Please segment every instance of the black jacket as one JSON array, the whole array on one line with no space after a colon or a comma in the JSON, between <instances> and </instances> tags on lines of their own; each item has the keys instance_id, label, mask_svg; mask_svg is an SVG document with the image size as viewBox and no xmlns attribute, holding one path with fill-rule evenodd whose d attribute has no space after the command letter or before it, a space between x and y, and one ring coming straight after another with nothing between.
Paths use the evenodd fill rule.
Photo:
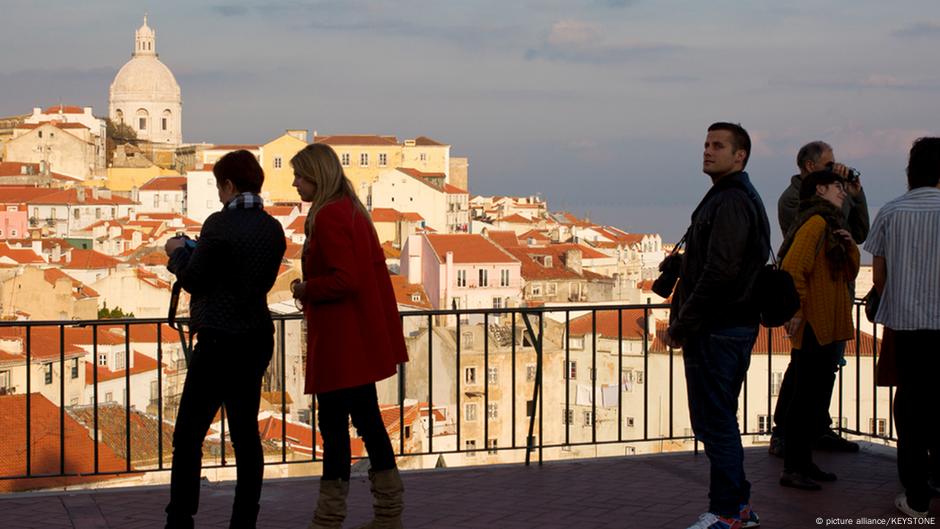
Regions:
<instances>
[{"instance_id":1,"label":"black jacket","mask_svg":"<svg viewBox=\"0 0 940 529\"><path fill-rule=\"evenodd\" d=\"M856 197L847 193L842 208L851 234L857 244L863 243L866 239L870 229L870 222L866 195L862 189ZM791 184L781 195L778 201L778 223L785 239L788 234L789 230L798 217L799 205L799 193L803 177L795 174L791 179Z\"/></svg>"},{"instance_id":2,"label":"black jacket","mask_svg":"<svg viewBox=\"0 0 940 529\"><path fill-rule=\"evenodd\" d=\"M209 216L204 223L195 249L191 252L182 247L173 252L167 268L176 275L183 288L191 294L190 310L192 330L212 329L235 334L261 331L273 332L273 325L266 298L276 279L286 248L284 232L279 222L262 209L225 209Z\"/></svg>"},{"instance_id":3,"label":"black jacket","mask_svg":"<svg viewBox=\"0 0 940 529\"><path fill-rule=\"evenodd\" d=\"M759 270L767 261L770 252L769 235L769 223L762 201L745 172L725 176L714 184L693 213L680 270L680 277L672 298L669 333L672 338L682 342L690 336L721 328L746 325L756 325L759 321L759 313L751 294Z\"/></svg>"}]
</instances>

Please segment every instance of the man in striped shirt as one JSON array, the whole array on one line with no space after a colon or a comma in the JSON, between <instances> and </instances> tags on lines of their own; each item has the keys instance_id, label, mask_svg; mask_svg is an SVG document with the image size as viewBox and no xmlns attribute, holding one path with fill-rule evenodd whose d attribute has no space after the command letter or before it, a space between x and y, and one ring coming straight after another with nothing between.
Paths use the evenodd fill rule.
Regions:
<instances>
[{"instance_id":1,"label":"man in striped shirt","mask_svg":"<svg viewBox=\"0 0 940 529\"><path fill-rule=\"evenodd\" d=\"M897 496L895 504L900 511L915 517L927 515L931 494L928 482L929 462L929 446L936 446L940 428L936 410L940 407L940 397L936 384L940 371L940 137L916 139L911 149L907 173L910 191L885 205L879 212L874 222L865 247L874 257L873 265L874 283L882 298L875 320L895 331L898 383L894 405L898 437L898 466L900 479L905 491Z\"/></svg>"}]
</instances>

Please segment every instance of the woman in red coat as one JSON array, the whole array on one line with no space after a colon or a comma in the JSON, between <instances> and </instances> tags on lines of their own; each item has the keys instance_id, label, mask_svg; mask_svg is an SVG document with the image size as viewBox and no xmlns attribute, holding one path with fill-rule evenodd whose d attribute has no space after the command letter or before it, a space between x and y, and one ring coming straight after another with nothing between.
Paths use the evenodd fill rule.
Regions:
<instances>
[{"instance_id":1,"label":"woman in red coat","mask_svg":"<svg viewBox=\"0 0 940 529\"><path fill-rule=\"evenodd\" d=\"M305 226L306 237L303 253L303 281L293 285L293 296L303 303L307 327L306 393L315 394L318 402L318 422L323 441L323 471L318 502L311 529L340 528L346 514L345 501L349 486L351 452L348 425L350 416L369 453L375 519L363 528L401 528L403 488L390 441L380 414L375 383L396 373L397 365L408 360L396 303L384 255L368 212L356 195L333 149L325 144L310 144L290 160L295 176L293 184L303 201L311 203Z\"/></svg>"}]
</instances>

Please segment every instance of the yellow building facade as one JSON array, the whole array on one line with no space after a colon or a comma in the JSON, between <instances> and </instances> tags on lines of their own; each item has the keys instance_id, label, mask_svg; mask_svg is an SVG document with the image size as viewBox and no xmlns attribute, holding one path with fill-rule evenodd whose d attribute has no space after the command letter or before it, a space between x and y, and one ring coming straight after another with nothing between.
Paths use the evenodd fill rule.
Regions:
<instances>
[{"instance_id":1,"label":"yellow building facade","mask_svg":"<svg viewBox=\"0 0 940 529\"><path fill-rule=\"evenodd\" d=\"M265 175L265 179L262 189L262 196L266 199L276 202L288 201L295 202L299 200L296 190L292 187L293 175L290 160L293 156L307 145L307 130L289 130L284 134L261 146L261 152L260 161Z\"/></svg>"},{"instance_id":2,"label":"yellow building facade","mask_svg":"<svg viewBox=\"0 0 940 529\"><path fill-rule=\"evenodd\" d=\"M163 168L156 165L148 167L112 167L107 169L107 178L105 186L112 191L119 192L129 192L135 187L139 189L143 184L154 178L162 176L181 176L177 171Z\"/></svg>"}]
</instances>

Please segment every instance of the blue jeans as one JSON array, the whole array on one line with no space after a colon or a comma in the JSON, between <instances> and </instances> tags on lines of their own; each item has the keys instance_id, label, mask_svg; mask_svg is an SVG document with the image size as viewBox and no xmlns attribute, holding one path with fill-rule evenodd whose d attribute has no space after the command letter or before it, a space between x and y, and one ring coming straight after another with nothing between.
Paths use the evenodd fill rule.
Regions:
<instances>
[{"instance_id":1,"label":"blue jeans","mask_svg":"<svg viewBox=\"0 0 940 529\"><path fill-rule=\"evenodd\" d=\"M737 516L741 505L750 502L750 483L746 480L743 465L743 451L737 418L738 398L749 366L751 351L758 334L758 326L743 326L713 330L703 334L690 337L683 348L690 414L693 429L698 440L702 442L711 465L709 499L709 511L722 516Z\"/></svg>"}]
</instances>

